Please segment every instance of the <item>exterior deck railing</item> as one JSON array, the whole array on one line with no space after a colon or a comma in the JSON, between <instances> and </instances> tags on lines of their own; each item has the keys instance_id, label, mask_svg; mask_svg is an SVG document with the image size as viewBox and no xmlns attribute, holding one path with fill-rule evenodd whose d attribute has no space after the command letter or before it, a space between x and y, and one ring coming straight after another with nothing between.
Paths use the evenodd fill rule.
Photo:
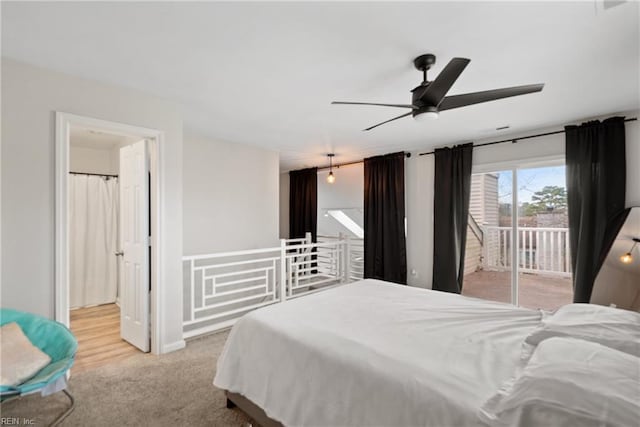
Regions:
<instances>
[{"instance_id":1,"label":"exterior deck railing","mask_svg":"<svg viewBox=\"0 0 640 427\"><path fill-rule=\"evenodd\" d=\"M571 276L571 266L568 233L568 228L518 227L518 236L519 271L531 273L543 273L552 275ZM497 271L510 270L513 264L512 257L512 227L482 226L483 234L483 269Z\"/></svg>"}]
</instances>

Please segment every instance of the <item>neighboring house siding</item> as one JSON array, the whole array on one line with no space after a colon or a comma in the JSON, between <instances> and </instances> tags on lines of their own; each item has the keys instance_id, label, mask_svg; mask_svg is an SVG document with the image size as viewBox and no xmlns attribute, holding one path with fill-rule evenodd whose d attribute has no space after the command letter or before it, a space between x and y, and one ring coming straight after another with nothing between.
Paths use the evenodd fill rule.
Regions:
<instances>
[{"instance_id":1,"label":"neighboring house siding","mask_svg":"<svg viewBox=\"0 0 640 427\"><path fill-rule=\"evenodd\" d=\"M469 225L467 228L467 238L465 252L465 258L464 275L470 274L478 270L481 266L482 246L480 241Z\"/></svg>"},{"instance_id":2,"label":"neighboring house siding","mask_svg":"<svg viewBox=\"0 0 640 427\"><path fill-rule=\"evenodd\" d=\"M470 201L469 211L479 225L498 225L498 213L499 209L498 196L498 174L472 174Z\"/></svg>"},{"instance_id":3,"label":"neighboring house siding","mask_svg":"<svg viewBox=\"0 0 640 427\"><path fill-rule=\"evenodd\" d=\"M484 195L483 199L484 203L484 219L481 225L497 226L499 221L499 212L498 189L498 174L483 174L483 191Z\"/></svg>"},{"instance_id":4,"label":"neighboring house siding","mask_svg":"<svg viewBox=\"0 0 640 427\"><path fill-rule=\"evenodd\" d=\"M483 193L481 190L483 186L484 174L473 174L471 180L471 186L470 199L469 212L480 226L484 221L484 200Z\"/></svg>"},{"instance_id":5,"label":"neighboring house siding","mask_svg":"<svg viewBox=\"0 0 640 427\"><path fill-rule=\"evenodd\" d=\"M487 225L490 226L497 226L499 217L498 188L498 174L486 173L488 174L472 174L469 213L480 227ZM464 274L470 274L482 268L482 243L469 226L467 232L467 241L465 251L465 267Z\"/></svg>"}]
</instances>

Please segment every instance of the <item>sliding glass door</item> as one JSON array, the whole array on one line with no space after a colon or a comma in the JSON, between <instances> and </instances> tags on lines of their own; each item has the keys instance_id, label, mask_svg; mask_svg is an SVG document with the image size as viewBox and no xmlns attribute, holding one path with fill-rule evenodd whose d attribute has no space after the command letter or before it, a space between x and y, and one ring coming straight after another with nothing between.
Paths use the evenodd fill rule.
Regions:
<instances>
[{"instance_id":1,"label":"sliding glass door","mask_svg":"<svg viewBox=\"0 0 640 427\"><path fill-rule=\"evenodd\" d=\"M554 309L571 302L573 298L568 230L568 222L565 165L518 169L518 231L519 241L518 292L520 305L530 308Z\"/></svg>"},{"instance_id":2,"label":"sliding glass door","mask_svg":"<svg viewBox=\"0 0 640 427\"><path fill-rule=\"evenodd\" d=\"M546 166L531 168L516 168L487 173L476 173L472 177L470 212L465 261L464 295L510 303L529 308L541 308L550 310L571 302L572 292L568 236L564 166Z\"/></svg>"}]
</instances>

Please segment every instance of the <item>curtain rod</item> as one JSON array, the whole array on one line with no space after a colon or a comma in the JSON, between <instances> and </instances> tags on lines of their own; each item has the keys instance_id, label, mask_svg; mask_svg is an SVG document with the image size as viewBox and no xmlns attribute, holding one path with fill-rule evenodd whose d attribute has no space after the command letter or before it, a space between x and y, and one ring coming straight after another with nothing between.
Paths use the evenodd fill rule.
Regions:
<instances>
[{"instance_id":1,"label":"curtain rod","mask_svg":"<svg viewBox=\"0 0 640 427\"><path fill-rule=\"evenodd\" d=\"M70 170L69 174L78 175L98 176L105 177L112 177L117 178L118 176L119 175L105 174L90 173L76 172L71 172Z\"/></svg>"},{"instance_id":2,"label":"curtain rod","mask_svg":"<svg viewBox=\"0 0 640 427\"><path fill-rule=\"evenodd\" d=\"M363 163L365 159L361 159L363 160L360 160L348 162L337 164L333 164L332 167L337 169L342 166L346 166L356 164ZM331 166L323 166L317 168L318 171L323 170L329 170ZM412 157L410 152L406 152L405 154L406 158Z\"/></svg>"},{"instance_id":3,"label":"curtain rod","mask_svg":"<svg viewBox=\"0 0 640 427\"><path fill-rule=\"evenodd\" d=\"M506 139L502 140L483 143L473 145L473 148L498 144L510 142L512 143L516 143L521 140L524 140L539 137L553 135L567 132L564 130L555 131L544 133L519 137ZM434 154L434 150L430 152L420 153L419 156L428 155ZM634 117L634 118L625 119L624 122L636 121L638 119Z\"/></svg>"}]
</instances>

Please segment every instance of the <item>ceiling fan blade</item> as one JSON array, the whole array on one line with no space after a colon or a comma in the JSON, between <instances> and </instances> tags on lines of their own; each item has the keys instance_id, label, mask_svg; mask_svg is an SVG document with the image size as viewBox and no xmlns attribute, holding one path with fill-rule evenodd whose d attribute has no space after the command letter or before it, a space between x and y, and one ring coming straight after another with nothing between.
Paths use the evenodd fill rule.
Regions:
<instances>
[{"instance_id":1,"label":"ceiling fan blade","mask_svg":"<svg viewBox=\"0 0 640 427\"><path fill-rule=\"evenodd\" d=\"M438 106L452 86L469 63L471 59L463 58L453 58L440 73L423 91L418 98L428 105L433 106Z\"/></svg>"},{"instance_id":2,"label":"ceiling fan blade","mask_svg":"<svg viewBox=\"0 0 640 427\"><path fill-rule=\"evenodd\" d=\"M377 124L365 129L362 130L364 131L368 131L373 129L377 127L392 121L408 116L412 114L412 112L410 112L385 121Z\"/></svg>"},{"instance_id":3,"label":"ceiling fan blade","mask_svg":"<svg viewBox=\"0 0 640 427\"><path fill-rule=\"evenodd\" d=\"M499 89L449 96L444 98L438 108L440 111L457 108L480 103L521 95L538 92L542 90L545 84L534 84L530 85L526 85Z\"/></svg>"},{"instance_id":4,"label":"ceiling fan blade","mask_svg":"<svg viewBox=\"0 0 640 427\"><path fill-rule=\"evenodd\" d=\"M397 107L406 108L417 109L417 107L409 104L395 104L377 103L355 102L348 102L334 101L330 103L332 104L349 105L365 105L380 106Z\"/></svg>"}]
</instances>

